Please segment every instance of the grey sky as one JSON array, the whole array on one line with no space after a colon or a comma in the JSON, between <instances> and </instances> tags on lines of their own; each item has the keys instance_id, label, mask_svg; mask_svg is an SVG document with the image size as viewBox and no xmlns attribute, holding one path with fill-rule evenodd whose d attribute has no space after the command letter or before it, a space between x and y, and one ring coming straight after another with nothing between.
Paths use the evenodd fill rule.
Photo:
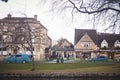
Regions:
<instances>
[{"instance_id":1,"label":"grey sky","mask_svg":"<svg viewBox=\"0 0 120 80\"><path fill-rule=\"evenodd\" d=\"M42 24L48 29L48 33L49 35L52 39L53 40L57 40L62 37L67 39L71 42L73 43L74 41L74 29L77 28L90 28L88 29L92 28L93 24L91 24L92 22L91 17L89 17L85 15L78 14L75 16L73 17L75 18L73 22L72 22L71 18L71 14L68 12L64 12L60 14L56 13L54 13L51 11L50 10L50 1L52 0L49 0L49 2L43 5L39 0L10 0L6 3L5 3L1 1L0 2L0 19L1 19L7 16L8 13L12 14L13 17L19 17L23 16L21 17L25 16L19 13L23 13L27 14L28 17L32 17L36 14L38 15L38 19L41 23ZM89 20L91 20L90 23L86 23L88 19ZM85 19L87 18L87 20ZM99 30L101 30L100 28Z\"/></svg>"}]
</instances>

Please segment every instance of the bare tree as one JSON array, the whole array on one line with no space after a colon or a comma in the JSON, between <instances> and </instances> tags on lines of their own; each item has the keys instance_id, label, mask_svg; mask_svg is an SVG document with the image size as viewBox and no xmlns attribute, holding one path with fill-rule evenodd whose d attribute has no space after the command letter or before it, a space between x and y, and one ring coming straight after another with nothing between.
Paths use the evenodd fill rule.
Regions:
<instances>
[{"instance_id":1,"label":"bare tree","mask_svg":"<svg viewBox=\"0 0 120 80\"><path fill-rule=\"evenodd\" d=\"M31 52L32 58L32 70L35 70L34 53L33 55L34 45L35 43L35 47L37 44L37 46L40 50L41 38L41 26L37 26L35 27L30 25L31 21L30 23L29 18L27 18L26 14L24 18L20 18L18 22L16 23L4 20L4 19L0 21L1 25L0 23L0 40L2 52L3 55L3 51L4 47L8 49L8 48L12 50L11 51L14 53L17 53L20 48L24 49L25 51L26 49ZM14 25L18 24L17 25L17 26ZM6 24L3 24L4 23Z\"/></svg>"},{"instance_id":2,"label":"bare tree","mask_svg":"<svg viewBox=\"0 0 120 80\"><path fill-rule=\"evenodd\" d=\"M8 0L2 0L0 1L7 2L8 2Z\"/></svg>"},{"instance_id":3,"label":"bare tree","mask_svg":"<svg viewBox=\"0 0 120 80\"><path fill-rule=\"evenodd\" d=\"M71 12L72 18L73 20L76 13L79 13L86 14L94 16L93 19L94 26L96 26L98 21L102 20L102 22L104 25L108 25L105 30L105 31L110 30L115 33L117 29L118 31L119 29L119 34L120 32L120 0L51 0L52 4L52 10L54 11L58 10L56 11L59 12L67 10L68 12L68 9L70 14ZM47 1L49 0L45 0Z\"/></svg>"},{"instance_id":4,"label":"bare tree","mask_svg":"<svg viewBox=\"0 0 120 80\"><path fill-rule=\"evenodd\" d=\"M15 36L14 34L14 38L13 42L17 45L13 45L16 46L20 45L23 47L21 48L26 48L31 52L32 58L32 65L33 63L32 69L34 72L35 68L35 64L34 60L33 47L34 49L32 39L35 39L31 36L33 36L33 33L31 27L29 25L28 21L21 20L19 24L19 27L16 28L14 32ZM27 19L27 16L26 17Z\"/></svg>"}]
</instances>

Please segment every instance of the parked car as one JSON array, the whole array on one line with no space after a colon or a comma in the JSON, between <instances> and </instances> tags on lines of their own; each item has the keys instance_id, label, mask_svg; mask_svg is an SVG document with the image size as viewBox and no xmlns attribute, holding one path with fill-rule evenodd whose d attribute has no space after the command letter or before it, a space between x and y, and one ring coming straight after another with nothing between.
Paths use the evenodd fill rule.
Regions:
<instances>
[{"instance_id":1,"label":"parked car","mask_svg":"<svg viewBox=\"0 0 120 80\"><path fill-rule=\"evenodd\" d=\"M27 54L13 54L11 55L3 60L5 61L3 62L8 63L27 63L31 62L31 59L29 55Z\"/></svg>"},{"instance_id":2,"label":"parked car","mask_svg":"<svg viewBox=\"0 0 120 80\"><path fill-rule=\"evenodd\" d=\"M104 56L99 56L95 58L93 58L89 61L107 61L108 58Z\"/></svg>"}]
</instances>

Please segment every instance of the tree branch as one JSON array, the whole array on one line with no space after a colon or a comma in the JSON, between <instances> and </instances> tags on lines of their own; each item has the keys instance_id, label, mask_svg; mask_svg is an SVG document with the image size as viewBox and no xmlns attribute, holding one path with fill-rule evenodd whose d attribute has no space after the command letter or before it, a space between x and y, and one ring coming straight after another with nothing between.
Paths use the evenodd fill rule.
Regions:
<instances>
[{"instance_id":1,"label":"tree branch","mask_svg":"<svg viewBox=\"0 0 120 80\"><path fill-rule=\"evenodd\" d=\"M110 10L115 11L120 13L120 10L118 9L113 8L109 7L104 8L93 11L88 11L85 7L84 9L85 11L79 9L75 4L75 3L70 0L68 0L78 12L90 14L94 13L98 13L104 11Z\"/></svg>"}]
</instances>

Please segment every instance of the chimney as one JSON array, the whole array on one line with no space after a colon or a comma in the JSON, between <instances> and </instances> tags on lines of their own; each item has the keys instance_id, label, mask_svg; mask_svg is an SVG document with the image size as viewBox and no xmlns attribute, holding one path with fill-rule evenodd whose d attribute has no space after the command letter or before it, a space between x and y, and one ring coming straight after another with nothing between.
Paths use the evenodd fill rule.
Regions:
<instances>
[{"instance_id":1,"label":"chimney","mask_svg":"<svg viewBox=\"0 0 120 80\"><path fill-rule=\"evenodd\" d=\"M11 14L9 12L8 17L9 18L11 18Z\"/></svg>"},{"instance_id":2,"label":"chimney","mask_svg":"<svg viewBox=\"0 0 120 80\"><path fill-rule=\"evenodd\" d=\"M39 16L35 15L34 14L34 19L38 20L37 19L37 17Z\"/></svg>"}]
</instances>

